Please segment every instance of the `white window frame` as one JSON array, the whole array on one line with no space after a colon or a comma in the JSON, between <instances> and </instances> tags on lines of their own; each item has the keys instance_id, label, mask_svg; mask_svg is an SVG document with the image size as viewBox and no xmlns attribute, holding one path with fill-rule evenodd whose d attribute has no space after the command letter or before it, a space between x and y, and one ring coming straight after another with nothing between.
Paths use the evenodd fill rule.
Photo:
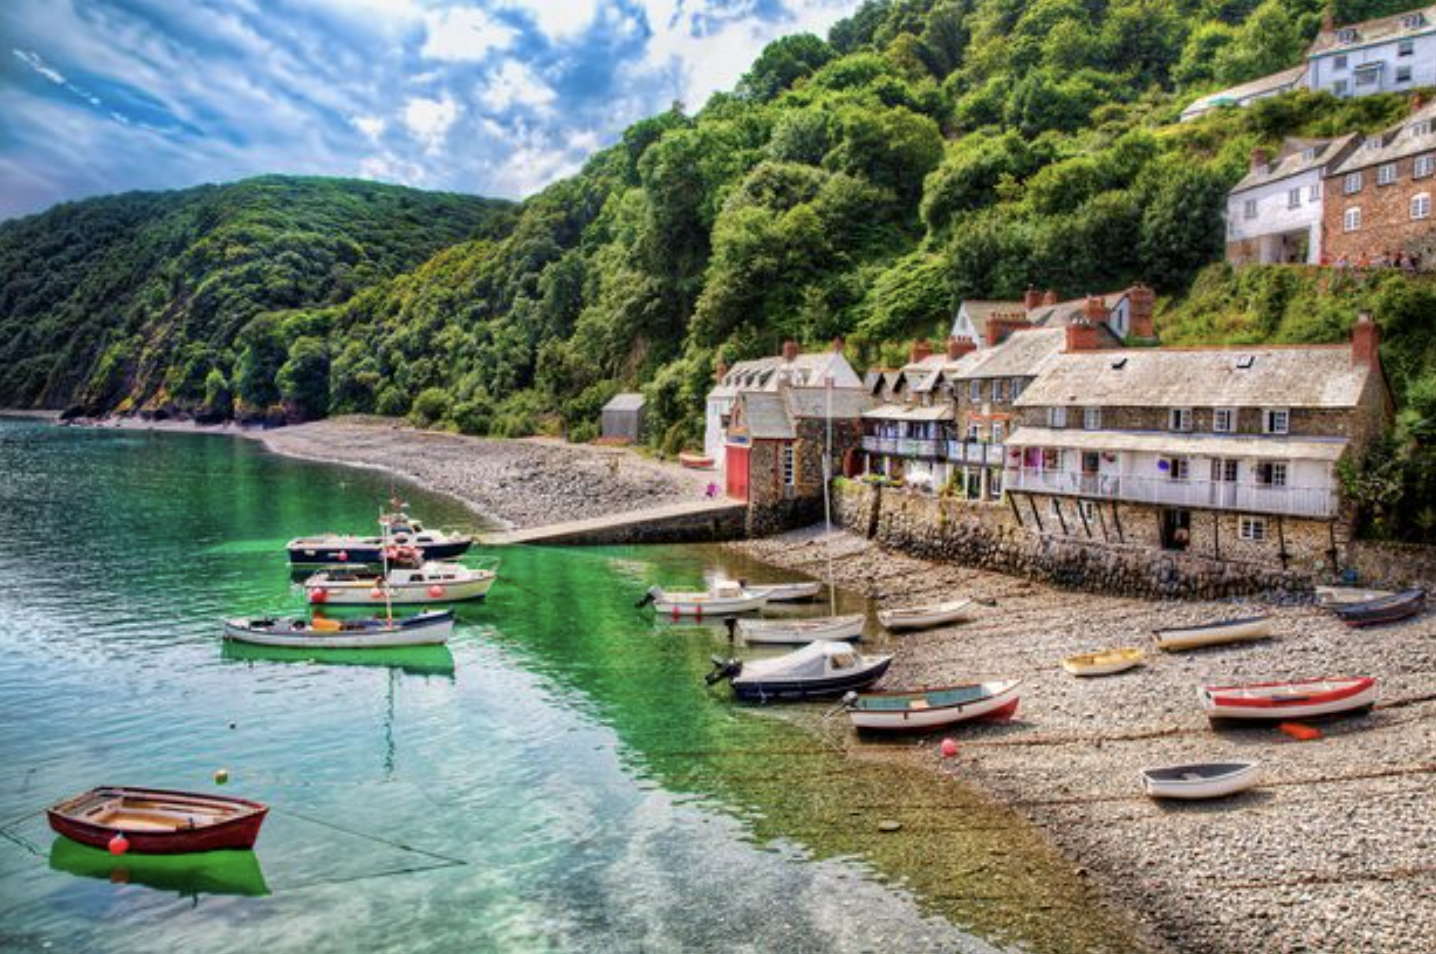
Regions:
<instances>
[{"instance_id":1,"label":"white window frame","mask_svg":"<svg viewBox=\"0 0 1436 954\"><path fill-rule=\"evenodd\" d=\"M1253 198L1249 198L1244 201L1243 210L1243 218L1249 220L1257 218L1258 212L1258 204L1257 200Z\"/></svg>"},{"instance_id":2,"label":"white window frame","mask_svg":"<svg viewBox=\"0 0 1436 954\"><path fill-rule=\"evenodd\" d=\"M1003 423L995 420L991 425L991 443L996 444L1002 444L1005 438L1005 427Z\"/></svg>"},{"instance_id":3,"label":"white window frame","mask_svg":"<svg viewBox=\"0 0 1436 954\"><path fill-rule=\"evenodd\" d=\"M1067 410L1065 406L1052 406L1048 408L1048 427L1056 429L1066 428Z\"/></svg>"},{"instance_id":4,"label":"white window frame","mask_svg":"<svg viewBox=\"0 0 1436 954\"><path fill-rule=\"evenodd\" d=\"M1102 411L1101 407L1087 407L1083 409L1083 429L1090 431L1101 429Z\"/></svg>"},{"instance_id":5,"label":"white window frame","mask_svg":"<svg viewBox=\"0 0 1436 954\"><path fill-rule=\"evenodd\" d=\"M1436 155L1430 154L1425 154L1415 158L1413 166L1413 179L1430 178L1436 171Z\"/></svg>"},{"instance_id":6,"label":"white window frame","mask_svg":"<svg viewBox=\"0 0 1436 954\"><path fill-rule=\"evenodd\" d=\"M1165 475L1168 480L1174 482L1188 482L1190 478L1190 470L1191 458L1184 456L1172 456L1159 458L1168 464Z\"/></svg>"},{"instance_id":7,"label":"white window frame","mask_svg":"<svg viewBox=\"0 0 1436 954\"><path fill-rule=\"evenodd\" d=\"M970 382L969 397L972 402L977 403L981 401L981 379L974 379Z\"/></svg>"},{"instance_id":8,"label":"white window frame","mask_svg":"<svg viewBox=\"0 0 1436 954\"><path fill-rule=\"evenodd\" d=\"M981 438L981 425L977 422L973 421L968 423L967 441L972 442L978 442Z\"/></svg>"},{"instance_id":9,"label":"white window frame","mask_svg":"<svg viewBox=\"0 0 1436 954\"><path fill-rule=\"evenodd\" d=\"M1213 433L1231 434L1236 432L1236 425L1237 413L1235 408L1214 408L1212 429Z\"/></svg>"},{"instance_id":10,"label":"white window frame","mask_svg":"<svg viewBox=\"0 0 1436 954\"><path fill-rule=\"evenodd\" d=\"M1238 518L1238 533L1239 539L1249 542L1265 542L1268 538L1268 526L1266 517L1260 517L1243 515Z\"/></svg>"},{"instance_id":11,"label":"white window frame","mask_svg":"<svg viewBox=\"0 0 1436 954\"><path fill-rule=\"evenodd\" d=\"M1286 435L1290 433L1290 410L1283 408L1268 408L1263 410L1263 433L1271 435Z\"/></svg>"},{"instance_id":12,"label":"white window frame","mask_svg":"<svg viewBox=\"0 0 1436 954\"><path fill-rule=\"evenodd\" d=\"M1412 67L1408 65L1399 65L1395 71L1394 82L1399 84L1412 82Z\"/></svg>"},{"instance_id":13,"label":"white window frame","mask_svg":"<svg viewBox=\"0 0 1436 954\"><path fill-rule=\"evenodd\" d=\"M1302 190L1299 186L1288 190L1288 196L1287 209L1299 209L1302 204Z\"/></svg>"},{"instance_id":14,"label":"white window frame","mask_svg":"<svg viewBox=\"0 0 1436 954\"><path fill-rule=\"evenodd\" d=\"M1352 207L1345 210L1343 217L1343 232L1355 232L1361 230L1362 218L1361 207Z\"/></svg>"},{"instance_id":15,"label":"white window frame","mask_svg":"<svg viewBox=\"0 0 1436 954\"><path fill-rule=\"evenodd\" d=\"M1398 40L1397 49L1397 57L1406 57L1414 55L1415 45L1414 39L1408 38Z\"/></svg>"},{"instance_id":16,"label":"white window frame","mask_svg":"<svg viewBox=\"0 0 1436 954\"><path fill-rule=\"evenodd\" d=\"M1091 500L1080 499L1076 502L1081 515L1089 526L1098 521L1095 502Z\"/></svg>"},{"instance_id":17,"label":"white window frame","mask_svg":"<svg viewBox=\"0 0 1436 954\"><path fill-rule=\"evenodd\" d=\"M1168 418L1168 430L1174 432L1191 432L1193 428L1193 412L1191 408L1170 408Z\"/></svg>"},{"instance_id":18,"label":"white window frame","mask_svg":"<svg viewBox=\"0 0 1436 954\"><path fill-rule=\"evenodd\" d=\"M1343 190L1344 194L1351 195L1359 193L1363 187L1364 183L1363 171L1356 171L1347 174L1344 179Z\"/></svg>"},{"instance_id":19,"label":"white window frame","mask_svg":"<svg viewBox=\"0 0 1436 954\"><path fill-rule=\"evenodd\" d=\"M1412 123L1408 128L1408 135L1412 138L1419 138L1430 134L1431 130L1431 124L1429 120L1421 120Z\"/></svg>"},{"instance_id":20,"label":"white window frame","mask_svg":"<svg viewBox=\"0 0 1436 954\"><path fill-rule=\"evenodd\" d=\"M1397 180L1397 163L1386 163L1378 166L1377 181L1378 186L1385 186L1394 184Z\"/></svg>"},{"instance_id":21,"label":"white window frame","mask_svg":"<svg viewBox=\"0 0 1436 954\"><path fill-rule=\"evenodd\" d=\"M791 488L796 486L797 467L796 462L796 449L794 443L788 442L783 445L781 463L782 461L783 481L785 487Z\"/></svg>"},{"instance_id":22,"label":"white window frame","mask_svg":"<svg viewBox=\"0 0 1436 954\"><path fill-rule=\"evenodd\" d=\"M1232 458L1212 458L1212 482L1217 483L1235 483L1239 480L1240 468L1238 459Z\"/></svg>"},{"instance_id":23,"label":"white window frame","mask_svg":"<svg viewBox=\"0 0 1436 954\"><path fill-rule=\"evenodd\" d=\"M1321 187L1319 183L1314 183L1309 186L1308 195L1308 203L1314 203L1319 202L1321 198Z\"/></svg>"},{"instance_id":24,"label":"white window frame","mask_svg":"<svg viewBox=\"0 0 1436 954\"><path fill-rule=\"evenodd\" d=\"M1260 461L1255 468L1253 474L1254 480L1257 486L1267 488L1283 488L1288 486L1290 472L1288 463L1284 461Z\"/></svg>"},{"instance_id":25,"label":"white window frame","mask_svg":"<svg viewBox=\"0 0 1436 954\"><path fill-rule=\"evenodd\" d=\"M1006 400L1006 394L1005 381L1002 379L994 379L991 383L991 401L996 402L1001 402Z\"/></svg>"},{"instance_id":26,"label":"white window frame","mask_svg":"<svg viewBox=\"0 0 1436 954\"><path fill-rule=\"evenodd\" d=\"M1412 220L1423 220L1431 217L1431 193L1423 192L1412 196L1410 203L1410 216Z\"/></svg>"}]
</instances>

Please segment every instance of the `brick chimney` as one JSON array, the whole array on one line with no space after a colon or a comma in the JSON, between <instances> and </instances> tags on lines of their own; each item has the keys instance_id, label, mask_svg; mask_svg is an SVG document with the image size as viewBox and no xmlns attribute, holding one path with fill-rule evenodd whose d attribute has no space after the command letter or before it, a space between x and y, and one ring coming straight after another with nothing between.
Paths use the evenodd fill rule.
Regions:
<instances>
[{"instance_id":1,"label":"brick chimney","mask_svg":"<svg viewBox=\"0 0 1436 954\"><path fill-rule=\"evenodd\" d=\"M996 346L1009 338L1013 332L1022 329L1032 327L1032 323L1023 314L1015 313L996 313L988 317L986 324L986 336L989 347Z\"/></svg>"},{"instance_id":2,"label":"brick chimney","mask_svg":"<svg viewBox=\"0 0 1436 954\"><path fill-rule=\"evenodd\" d=\"M833 353L842 354L845 350L845 339L841 336L837 336L832 341L831 350Z\"/></svg>"},{"instance_id":3,"label":"brick chimney","mask_svg":"<svg viewBox=\"0 0 1436 954\"><path fill-rule=\"evenodd\" d=\"M953 336L948 338L946 346L946 355L949 361L955 361L976 350L976 345L970 337L964 336Z\"/></svg>"},{"instance_id":4,"label":"brick chimney","mask_svg":"<svg viewBox=\"0 0 1436 954\"><path fill-rule=\"evenodd\" d=\"M714 378L716 382L721 384L727 374L729 369L723 357L719 356L715 365Z\"/></svg>"},{"instance_id":5,"label":"brick chimney","mask_svg":"<svg viewBox=\"0 0 1436 954\"><path fill-rule=\"evenodd\" d=\"M920 362L931 356L932 352L932 347L929 341L925 337L914 341L911 346L910 353L910 362L915 364Z\"/></svg>"},{"instance_id":6,"label":"brick chimney","mask_svg":"<svg viewBox=\"0 0 1436 954\"><path fill-rule=\"evenodd\" d=\"M1024 307L1029 311L1039 307L1041 305L1043 297L1042 293L1033 286L1029 286L1026 291L1024 297Z\"/></svg>"},{"instance_id":7,"label":"brick chimney","mask_svg":"<svg viewBox=\"0 0 1436 954\"><path fill-rule=\"evenodd\" d=\"M1155 292L1143 283L1138 282L1128 290L1129 310L1129 335L1135 338L1156 339L1154 323Z\"/></svg>"},{"instance_id":8,"label":"brick chimney","mask_svg":"<svg viewBox=\"0 0 1436 954\"><path fill-rule=\"evenodd\" d=\"M1419 90L1411 94L1410 101L1410 106L1412 114L1418 112L1426 105L1424 94Z\"/></svg>"},{"instance_id":9,"label":"brick chimney","mask_svg":"<svg viewBox=\"0 0 1436 954\"><path fill-rule=\"evenodd\" d=\"M1063 350L1068 353L1099 350L1103 347L1103 338L1100 325L1095 323L1084 314L1074 314L1069 320L1066 326L1066 342Z\"/></svg>"},{"instance_id":10,"label":"brick chimney","mask_svg":"<svg viewBox=\"0 0 1436 954\"><path fill-rule=\"evenodd\" d=\"M1322 31L1331 33L1335 28L1335 23L1334 12L1330 4L1323 11L1321 26Z\"/></svg>"},{"instance_id":11,"label":"brick chimney","mask_svg":"<svg viewBox=\"0 0 1436 954\"><path fill-rule=\"evenodd\" d=\"M1361 313L1353 327L1352 336L1352 366L1363 366L1376 371L1379 367L1379 356L1380 334L1379 327L1368 313Z\"/></svg>"},{"instance_id":12,"label":"brick chimney","mask_svg":"<svg viewBox=\"0 0 1436 954\"><path fill-rule=\"evenodd\" d=\"M1043 306L1052 306L1058 304L1059 299L1055 290L1049 288L1043 297L1042 302Z\"/></svg>"},{"instance_id":13,"label":"brick chimney","mask_svg":"<svg viewBox=\"0 0 1436 954\"><path fill-rule=\"evenodd\" d=\"M1264 148L1259 147L1252 150L1250 156L1250 167L1252 171L1260 171L1265 169L1269 163L1271 157L1269 151Z\"/></svg>"},{"instance_id":14,"label":"brick chimney","mask_svg":"<svg viewBox=\"0 0 1436 954\"><path fill-rule=\"evenodd\" d=\"M1088 322L1095 326L1107 322L1109 312L1103 299L1089 294L1086 298L1083 313Z\"/></svg>"},{"instance_id":15,"label":"brick chimney","mask_svg":"<svg viewBox=\"0 0 1436 954\"><path fill-rule=\"evenodd\" d=\"M783 344L781 353L783 360L787 363L791 363L795 361L799 354L799 345L794 339L787 339Z\"/></svg>"}]
</instances>

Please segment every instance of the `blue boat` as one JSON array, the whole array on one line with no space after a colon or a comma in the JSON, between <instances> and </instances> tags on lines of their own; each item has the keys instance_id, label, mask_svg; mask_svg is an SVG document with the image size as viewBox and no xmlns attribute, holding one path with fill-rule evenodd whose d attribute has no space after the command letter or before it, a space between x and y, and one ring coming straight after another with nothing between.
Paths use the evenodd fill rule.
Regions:
<instances>
[{"instance_id":1,"label":"blue boat","mask_svg":"<svg viewBox=\"0 0 1436 954\"><path fill-rule=\"evenodd\" d=\"M394 559L394 551L413 550L424 560L435 561L454 559L466 553L474 542L470 535L428 529L404 512L384 514L379 520L386 532L381 535L361 536L330 534L292 539L286 545L291 567L325 567L367 565L382 565L385 561L385 549L391 550L389 560Z\"/></svg>"},{"instance_id":2,"label":"blue boat","mask_svg":"<svg viewBox=\"0 0 1436 954\"><path fill-rule=\"evenodd\" d=\"M846 642L817 641L782 657L745 661L713 657L714 669L705 678L710 686L725 679L730 681L736 698L747 701L794 700L837 696L870 686L885 674L892 662L892 655L862 655Z\"/></svg>"}]
</instances>

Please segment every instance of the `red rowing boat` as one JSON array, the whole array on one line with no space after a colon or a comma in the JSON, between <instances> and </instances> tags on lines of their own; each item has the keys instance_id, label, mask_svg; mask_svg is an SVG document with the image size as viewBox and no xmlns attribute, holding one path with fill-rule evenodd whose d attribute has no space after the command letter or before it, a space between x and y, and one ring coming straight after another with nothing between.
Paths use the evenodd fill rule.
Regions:
<instances>
[{"instance_id":1,"label":"red rowing boat","mask_svg":"<svg viewBox=\"0 0 1436 954\"><path fill-rule=\"evenodd\" d=\"M706 470L714 467L714 459L710 456L689 452L681 452L678 456L679 463L686 468Z\"/></svg>"},{"instance_id":2,"label":"red rowing boat","mask_svg":"<svg viewBox=\"0 0 1436 954\"><path fill-rule=\"evenodd\" d=\"M179 854L217 850L253 848L268 809L264 804L243 799L176 791L102 786L61 802L46 810L51 829L75 841L105 849L118 834L129 844L125 850L139 854Z\"/></svg>"},{"instance_id":3,"label":"red rowing boat","mask_svg":"<svg viewBox=\"0 0 1436 954\"><path fill-rule=\"evenodd\" d=\"M1370 677L1328 678L1222 687L1206 687L1200 690L1201 702L1209 718L1286 720L1330 715L1369 707L1374 704L1378 692L1376 680Z\"/></svg>"}]
</instances>

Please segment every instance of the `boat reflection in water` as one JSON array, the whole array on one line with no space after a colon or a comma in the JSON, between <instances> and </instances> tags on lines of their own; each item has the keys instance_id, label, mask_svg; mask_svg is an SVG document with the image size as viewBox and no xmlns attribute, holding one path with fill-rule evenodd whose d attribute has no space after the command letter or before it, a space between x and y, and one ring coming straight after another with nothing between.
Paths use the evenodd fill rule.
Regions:
<instances>
[{"instance_id":1,"label":"boat reflection in water","mask_svg":"<svg viewBox=\"0 0 1436 954\"><path fill-rule=\"evenodd\" d=\"M133 855L115 856L104 850L84 845L58 835L51 846L48 862L51 869L82 877L108 881L112 883L140 885L162 891L175 891L179 896L192 898L197 902L200 895L233 895L259 897L271 894L254 850L227 850L175 855Z\"/></svg>"},{"instance_id":2,"label":"boat reflection in water","mask_svg":"<svg viewBox=\"0 0 1436 954\"><path fill-rule=\"evenodd\" d=\"M386 667L403 671L407 674L453 676L455 671L454 657L447 645L437 644L411 646L353 649L300 648L262 646L225 640L222 646L222 658L233 661L254 662L304 663L328 665Z\"/></svg>"}]
</instances>

